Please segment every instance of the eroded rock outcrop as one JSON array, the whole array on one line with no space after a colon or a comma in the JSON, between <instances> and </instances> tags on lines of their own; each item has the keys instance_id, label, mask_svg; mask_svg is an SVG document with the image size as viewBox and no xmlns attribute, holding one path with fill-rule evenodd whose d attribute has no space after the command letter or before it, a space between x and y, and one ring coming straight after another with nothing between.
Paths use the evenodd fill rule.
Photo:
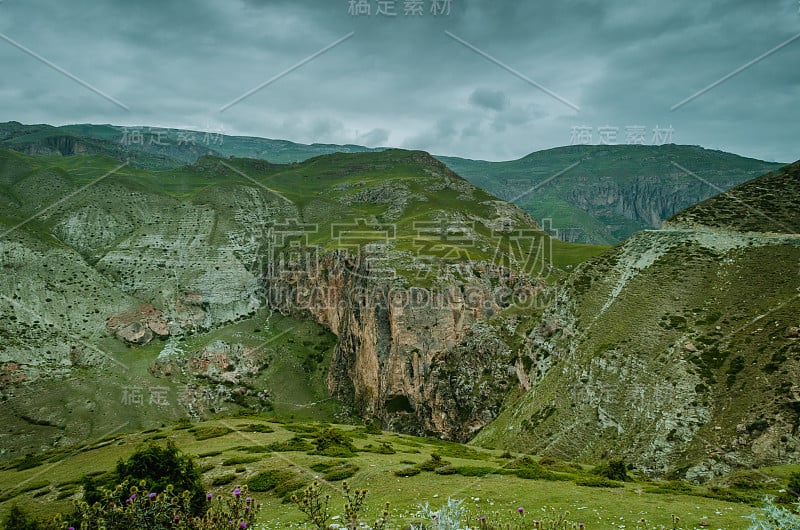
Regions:
<instances>
[{"instance_id":1,"label":"eroded rock outcrop","mask_svg":"<svg viewBox=\"0 0 800 530\"><path fill-rule=\"evenodd\" d=\"M506 392L516 381L514 365L515 354L497 329L505 321L490 322L490 318L514 304L530 303L544 294L544 286L501 266L483 262L444 267L429 273L434 276L427 287L413 286L401 277L372 274L367 254L353 255L343 250L306 262L296 262L293 269L283 271L283 278L268 285L270 303L286 313L313 318L340 336L329 371L328 384L332 395L353 403L362 416L380 418L387 427L407 432L438 435L464 441L496 416Z\"/></svg>"}]
</instances>

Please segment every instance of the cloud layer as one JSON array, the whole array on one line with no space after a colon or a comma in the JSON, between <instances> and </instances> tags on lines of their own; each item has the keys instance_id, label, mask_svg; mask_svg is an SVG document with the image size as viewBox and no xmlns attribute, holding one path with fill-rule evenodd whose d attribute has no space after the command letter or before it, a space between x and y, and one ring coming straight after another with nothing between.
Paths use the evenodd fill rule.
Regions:
<instances>
[{"instance_id":1,"label":"cloud layer","mask_svg":"<svg viewBox=\"0 0 800 530\"><path fill-rule=\"evenodd\" d=\"M631 2L619 1L510 2L450 1L437 0L437 14L430 12L434 0L382 2L375 0L275 0L94 2L83 0L70 2L6 0L0 4L0 60L4 74L0 83L0 119L34 123L104 123L224 129L227 134L246 134L306 142L354 143L421 148L435 153L496 160L518 158L532 151L574 142L576 127L583 127L583 140L610 141L608 132L616 129L615 142L624 143L632 126L645 127L647 144L652 141L654 129L672 128L672 141L720 149L767 160L792 161L799 158L800 37L800 16L796 0ZM787 44L673 111L675 105L783 43ZM126 105L127 111L85 85ZM356 15L358 5L370 7L370 14ZM393 6L395 17L377 12Z\"/></svg>"}]
</instances>

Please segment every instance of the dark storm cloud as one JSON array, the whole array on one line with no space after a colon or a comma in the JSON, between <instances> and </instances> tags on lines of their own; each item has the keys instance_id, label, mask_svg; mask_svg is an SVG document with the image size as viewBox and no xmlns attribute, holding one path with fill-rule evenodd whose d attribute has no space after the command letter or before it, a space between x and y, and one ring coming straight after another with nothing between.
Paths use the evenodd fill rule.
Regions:
<instances>
[{"instance_id":1,"label":"dark storm cloud","mask_svg":"<svg viewBox=\"0 0 800 530\"><path fill-rule=\"evenodd\" d=\"M503 2L452 0L450 14L431 15L430 0L424 0L424 15L404 15L404 0L395 0L396 17L376 15L377 0L371 0L371 16L350 16L348 0L278 0L93 2L82 0L70 2L6 0L0 4L0 32L130 108L125 110L0 39L0 61L4 74L0 87L2 119L26 122L138 124L222 129L231 134L250 134L302 141L406 146L474 158L509 159L536 150L570 143L576 126L591 128L594 143L601 128L617 129L617 143L625 142L627 127L645 126L649 143L655 127L672 129L675 142L703 145L761 158L788 161L799 158L797 109L800 87L800 40L795 41L672 112L674 105L800 32L797 0L630 2L621 1ZM297 64L353 32L353 36L293 70ZM271 79L271 83L221 112L221 108ZM557 98L576 104L579 113Z\"/></svg>"},{"instance_id":2,"label":"dark storm cloud","mask_svg":"<svg viewBox=\"0 0 800 530\"><path fill-rule=\"evenodd\" d=\"M478 88L473 91L469 98L469 102L474 105L482 108L497 111L501 111L508 107L509 101L507 96L501 90L493 90Z\"/></svg>"}]
</instances>

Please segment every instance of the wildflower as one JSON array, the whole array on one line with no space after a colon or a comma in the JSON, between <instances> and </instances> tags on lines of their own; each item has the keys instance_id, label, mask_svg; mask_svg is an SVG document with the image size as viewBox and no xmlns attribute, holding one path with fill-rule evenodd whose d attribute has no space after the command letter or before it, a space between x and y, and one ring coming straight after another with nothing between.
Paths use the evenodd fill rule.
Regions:
<instances>
[{"instance_id":1,"label":"wildflower","mask_svg":"<svg viewBox=\"0 0 800 530\"><path fill-rule=\"evenodd\" d=\"M154 499L156 497L156 493L152 492L151 493L150 492L148 496L149 498L150 499Z\"/></svg>"},{"instance_id":2,"label":"wildflower","mask_svg":"<svg viewBox=\"0 0 800 530\"><path fill-rule=\"evenodd\" d=\"M245 499L248 504L252 502L252 498L250 497L248 497Z\"/></svg>"},{"instance_id":3,"label":"wildflower","mask_svg":"<svg viewBox=\"0 0 800 530\"><path fill-rule=\"evenodd\" d=\"M239 528L244 529L248 528L246 522L242 521L241 521L239 525Z\"/></svg>"},{"instance_id":4,"label":"wildflower","mask_svg":"<svg viewBox=\"0 0 800 530\"><path fill-rule=\"evenodd\" d=\"M233 491L233 495L237 497L238 497L241 495L241 491L239 487L236 487Z\"/></svg>"},{"instance_id":5,"label":"wildflower","mask_svg":"<svg viewBox=\"0 0 800 530\"><path fill-rule=\"evenodd\" d=\"M521 515L523 514L524 510L524 508L522 507L518 507L517 512Z\"/></svg>"},{"instance_id":6,"label":"wildflower","mask_svg":"<svg viewBox=\"0 0 800 530\"><path fill-rule=\"evenodd\" d=\"M173 518L173 521L178 522L180 520L180 516L176 514Z\"/></svg>"},{"instance_id":7,"label":"wildflower","mask_svg":"<svg viewBox=\"0 0 800 530\"><path fill-rule=\"evenodd\" d=\"M210 492L206 494L206 500L209 501L213 498L213 493L210 493Z\"/></svg>"}]
</instances>

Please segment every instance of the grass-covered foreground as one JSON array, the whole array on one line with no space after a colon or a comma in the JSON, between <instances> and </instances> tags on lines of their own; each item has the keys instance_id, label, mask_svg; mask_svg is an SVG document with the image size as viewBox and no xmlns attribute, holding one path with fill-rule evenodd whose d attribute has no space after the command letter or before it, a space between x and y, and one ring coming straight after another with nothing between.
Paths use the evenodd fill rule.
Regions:
<instances>
[{"instance_id":1,"label":"grass-covered foreground","mask_svg":"<svg viewBox=\"0 0 800 530\"><path fill-rule=\"evenodd\" d=\"M654 482L639 477L631 470L627 482L607 479L589 467L550 459L491 451L449 442L383 432L373 428L309 423L277 422L251 416L196 423L180 423L144 432L110 436L97 442L7 462L0 468L0 516L5 516L14 504L39 515L71 511L82 490L82 477L89 476L99 483L111 476L118 461L126 459L150 442L161 444L170 439L181 451L194 457L208 491L218 496L230 495L234 488L247 486L255 502L264 505L257 518L257 527L274 528L307 523L307 519L291 501L292 495L302 498L303 489L316 479L323 493L330 493L332 516L341 512L341 482L346 479L352 487L368 489L364 520L370 522L379 516L386 502L390 503L388 528L400 528L423 520L419 505L427 503L436 510L450 498L463 500L463 523L475 527L530 522L563 517L577 525L583 523L586 528L747 528L749 523L743 516L752 514L764 493L777 493L792 469L769 469L729 478L726 486L702 487L680 482Z\"/></svg>"}]
</instances>

